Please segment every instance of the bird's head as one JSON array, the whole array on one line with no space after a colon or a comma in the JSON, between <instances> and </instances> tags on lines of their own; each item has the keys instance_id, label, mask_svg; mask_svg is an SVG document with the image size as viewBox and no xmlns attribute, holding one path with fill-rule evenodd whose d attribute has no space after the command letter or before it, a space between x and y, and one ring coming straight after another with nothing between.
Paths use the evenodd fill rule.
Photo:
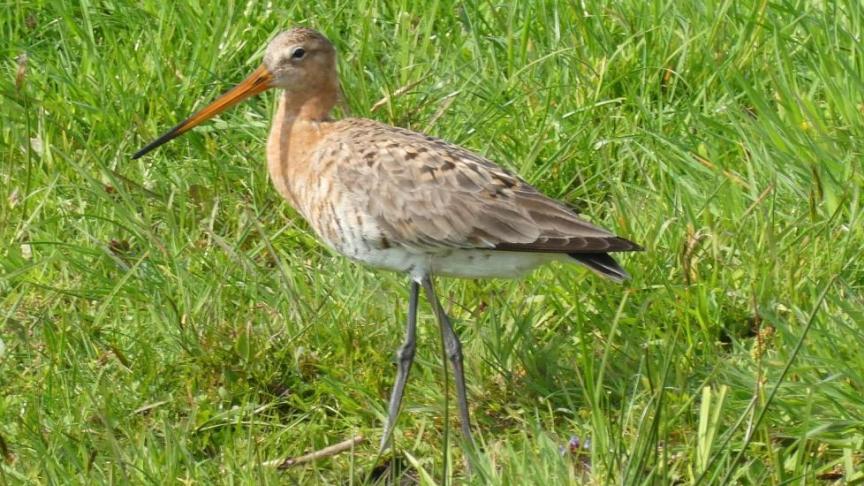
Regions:
<instances>
[{"instance_id":1,"label":"bird's head","mask_svg":"<svg viewBox=\"0 0 864 486\"><path fill-rule=\"evenodd\" d=\"M286 91L286 108L302 118L319 119L325 117L336 103L339 92L335 49L326 37L314 30L302 28L296 28L281 33L272 39L266 48L262 65L236 86L134 154L132 158L138 158L161 145L185 133L196 126L244 100L271 88L280 88Z\"/></svg>"},{"instance_id":2,"label":"bird's head","mask_svg":"<svg viewBox=\"0 0 864 486\"><path fill-rule=\"evenodd\" d=\"M270 74L269 83L271 87L281 88L298 96L314 97L323 90L338 89L338 80L336 72L335 50L329 40L314 30L297 28L281 33L274 38L268 45L265 52L262 68Z\"/></svg>"}]
</instances>

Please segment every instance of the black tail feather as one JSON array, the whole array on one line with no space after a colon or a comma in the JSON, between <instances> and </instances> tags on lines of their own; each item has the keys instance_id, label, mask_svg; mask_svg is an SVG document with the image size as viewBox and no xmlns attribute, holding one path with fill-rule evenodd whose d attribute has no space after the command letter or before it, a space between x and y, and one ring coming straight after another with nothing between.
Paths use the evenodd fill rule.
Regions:
<instances>
[{"instance_id":1,"label":"black tail feather","mask_svg":"<svg viewBox=\"0 0 864 486\"><path fill-rule=\"evenodd\" d=\"M605 253L570 253L568 255L598 274L618 282L629 279L630 275L616 262L614 258Z\"/></svg>"}]
</instances>

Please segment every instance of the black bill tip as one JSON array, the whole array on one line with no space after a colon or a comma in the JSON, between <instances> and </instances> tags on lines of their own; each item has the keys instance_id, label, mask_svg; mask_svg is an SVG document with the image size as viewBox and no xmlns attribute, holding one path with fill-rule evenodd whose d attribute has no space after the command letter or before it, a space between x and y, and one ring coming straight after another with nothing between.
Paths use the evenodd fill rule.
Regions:
<instances>
[{"instance_id":1,"label":"black bill tip","mask_svg":"<svg viewBox=\"0 0 864 486\"><path fill-rule=\"evenodd\" d=\"M176 126L139 150L132 155L132 160L137 159L173 139L183 134L185 130L183 130L185 122Z\"/></svg>"}]
</instances>

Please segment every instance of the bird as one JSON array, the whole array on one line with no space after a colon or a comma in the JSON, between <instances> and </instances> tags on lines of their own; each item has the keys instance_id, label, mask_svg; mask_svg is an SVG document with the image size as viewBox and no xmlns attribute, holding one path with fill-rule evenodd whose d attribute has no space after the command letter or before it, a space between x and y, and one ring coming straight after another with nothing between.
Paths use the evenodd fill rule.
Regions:
<instances>
[{"instance_id":1,"label":"bird","mask_svg":"<svg viewBox=\"0 0 864 486\"><path fill-rule=\"evenodd\" d=\"M437 296L432 277L489 278L521 276L548 262L578 263L601 276L619 282L630 277L609 253L643 250L640 245L586 221L565 204L547 196L515 174L480 155L436 137L364 118L332 118L331 113L343 94L339 82L336 51L332 43L316 30L300 27L278 33L265 48L262 64L240 83L133 154L134 160L242 101L269 89L281 90L266 145L266 163L273 187L306 221L324 245L360 264L408 274L409 296L404 340L396 353L396 376L389 401L379 449L383 452L390 443L415 355L418 302L421 288L440 326L446 356L453 370L462 435L467 446L474 446L465 380L461 343L448 315Z\"/></svg>"}]
</instances>

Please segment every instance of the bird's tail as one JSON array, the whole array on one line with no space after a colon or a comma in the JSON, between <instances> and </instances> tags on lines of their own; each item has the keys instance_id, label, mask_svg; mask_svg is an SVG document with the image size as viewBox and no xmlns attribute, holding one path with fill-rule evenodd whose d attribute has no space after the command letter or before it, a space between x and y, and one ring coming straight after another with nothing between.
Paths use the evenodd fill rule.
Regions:
<instances>
[{"instance_id":1,"label":"bird's tail","mask_svg":"<svg viewBox=\"0 0 864 486\"><path fill-rule=\"evenodd\" d=\"M611 279L617 282L621 282L630 278L630 275L609 255L605 253L569 253L568 255L601 276Z\"/></svg>"}]
</instances>

